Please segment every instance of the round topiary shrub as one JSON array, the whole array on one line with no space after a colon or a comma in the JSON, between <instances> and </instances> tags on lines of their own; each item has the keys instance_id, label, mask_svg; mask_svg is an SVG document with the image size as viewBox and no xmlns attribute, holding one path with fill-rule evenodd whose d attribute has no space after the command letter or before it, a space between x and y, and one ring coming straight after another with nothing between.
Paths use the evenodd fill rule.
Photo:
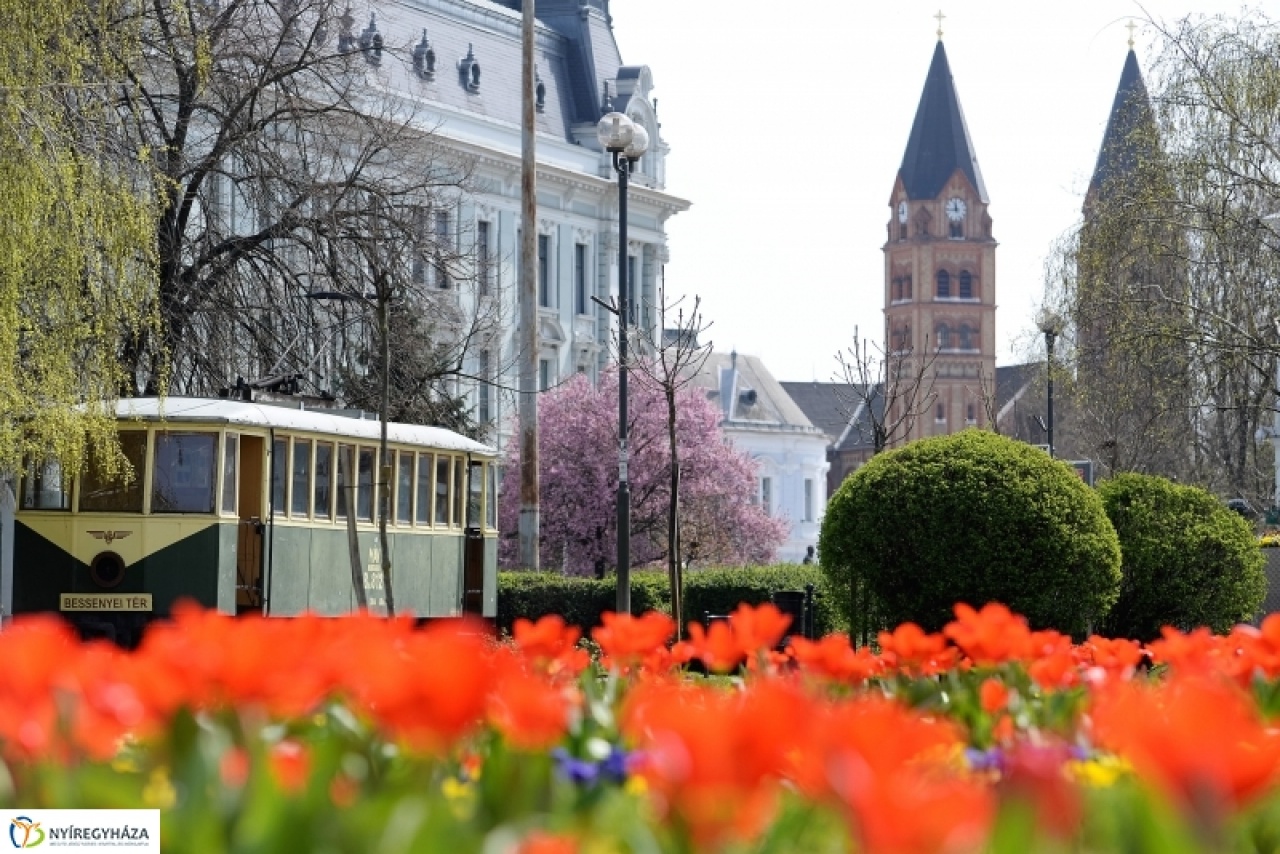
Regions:
<instances>
[{"instance_id":1,"label":"round topiary shrub","mask_svg":"<svg viewBox=\"0 0 1280 854\"><path fill-rule=\"evenodd\" d=\"M1158 476L1123 474L1100 483L1099 494L1119 538L1122 555L1121 595L1101 626L1107 634L1145 641L1157 638L1163 625L1186 631L1203 625L1218 633L1254 616L1266 595L1265 559L1248 522L1202 488L1180 485Z\"/></svg>"},{"instance_id":2,"label":"round topiary shrub","mask_svg":"<svg viewBox=\"0 0 1280 854\"><path fill-rule=\"evenodd\" d=\"M1100 498L1065 464L1026 444L985 431L968 430L948 436L924 439L876 456L848 477L830 501L820 534L820 562L832 589L848 591L853 583L864 583L879 619L888 627L910 620L933 632L953 618L953 605L961 601L976 607L996 601L1024 615L1033 626L1081 635L1103 617L1117 598L1120 581L1120 552L1116 534L1105 514Z\"/></svg>"}]
</instances>

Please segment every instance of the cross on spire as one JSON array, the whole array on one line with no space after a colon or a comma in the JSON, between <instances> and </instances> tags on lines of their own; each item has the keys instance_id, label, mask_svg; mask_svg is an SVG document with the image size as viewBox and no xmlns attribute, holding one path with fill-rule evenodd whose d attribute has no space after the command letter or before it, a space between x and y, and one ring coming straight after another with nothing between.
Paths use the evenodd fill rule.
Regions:
<instances>
[{"instance_id":1,"label":"cross on spire","mask_svg":"<svg viewBox=\"0 0 1280 854\"><path fill-rule=\"evenodd\" d=\"M1126 27L1129 31L1128 47L1132 49L1134 46L1134 32L1137 27L1133 20L1131 18Z\"/></svg>"},{"instance_id":2,"label":"cross on spire","mask_svg":"<svg viewBox=\"0 0 1280 854\"><path fill-rule=\"evenodd\" d=\"M943 36L942 21L946 17L940 9L935 16L938 22L937 36L939 41L941 41Z\"/></svg>"}]
</instances>

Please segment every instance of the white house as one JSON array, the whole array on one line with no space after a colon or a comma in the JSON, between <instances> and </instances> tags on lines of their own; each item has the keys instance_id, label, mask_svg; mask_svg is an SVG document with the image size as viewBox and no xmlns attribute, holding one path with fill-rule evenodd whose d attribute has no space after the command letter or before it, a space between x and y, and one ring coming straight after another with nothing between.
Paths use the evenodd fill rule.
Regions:
<instances>
[{"instance_id":1,"label":"white house","mask_svg":"<svg viewBox=\"0 0 1280 854\"><path fill-rule=\"evenodd\" d=\"M814 426L758 358L735 353L712 353L694 380L723 411L722 430L727 438L758 461L758 500L772 514L789 521L789 536L777 554L780 562L802 562L809 546L816 546L827 499L827 436Z\"/></svg>"}]
</instances>

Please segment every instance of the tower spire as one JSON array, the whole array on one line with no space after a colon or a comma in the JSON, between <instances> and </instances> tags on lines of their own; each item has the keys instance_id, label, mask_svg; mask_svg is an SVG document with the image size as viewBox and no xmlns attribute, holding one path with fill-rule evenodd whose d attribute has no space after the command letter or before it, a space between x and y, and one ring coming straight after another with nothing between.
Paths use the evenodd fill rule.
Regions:
<instances>
[{"instance_id":1,"label":"tower spire","mask_svg":"<svg viewBox=\"0 0 1280 854\"><path fill-rule=\"evenodd\" d=\"M901 176L909 197L915 199L934 198L957 168L962 170L983 201L989 200L955 89L943 42L939 41L935 49L900 170Z\"/></svg>"},{"instance_id":2,"label":"tower spire","mask_svg":"<svg viewBox=\"0 0 1280 854\"><path fill-rule=\"evenodd\" d=\"M1132 46L1127 54L1090 185L1090 191L1103 191L1105 183L1118 176L1126 175L1135 170L1140 159L1155 156L1158 143L1155 134L1155 124L1148 95Z\"/></svg>"}]
</instances>

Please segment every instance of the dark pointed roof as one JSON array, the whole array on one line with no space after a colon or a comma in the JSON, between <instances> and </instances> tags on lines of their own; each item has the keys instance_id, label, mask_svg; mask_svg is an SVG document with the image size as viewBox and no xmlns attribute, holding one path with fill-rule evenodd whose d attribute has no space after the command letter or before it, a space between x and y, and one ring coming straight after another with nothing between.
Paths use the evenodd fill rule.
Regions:
<instances>
[{"instance_id":1,"label":"dark pointed roof","mask_svg":"<svg viewBox=\"0 0 1280 854\"><path fill-rule=\"evenodd\" d=\"M935 49L900 170L900 174L910 199L936 198L957 167L964 172L984 203L989 201L953 82L943 43L939 40Z\"/></svg>"},{"instance_id":2,"label":"dark pointed roof","mask_svg":"<svg viewBox=\"0 0 1280 854\"><path fill-rule=\"evenodd\" d=\"M1090 182L1090 190L1100 189L1105 182L1119 175L1127 175L1133 172L1140 156L1155 153L1154 121L1147 92L1134 51L1130 49L1127 54L1094 172ZM1152 132L1135 134L1138 129Z\"/></svg>"}]
</instances>

